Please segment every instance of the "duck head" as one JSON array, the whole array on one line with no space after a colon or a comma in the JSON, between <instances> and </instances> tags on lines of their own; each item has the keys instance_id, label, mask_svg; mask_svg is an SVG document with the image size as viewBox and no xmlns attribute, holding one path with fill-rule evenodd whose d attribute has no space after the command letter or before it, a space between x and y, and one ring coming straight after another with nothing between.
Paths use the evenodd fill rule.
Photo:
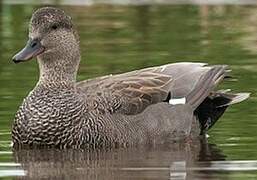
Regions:
<instances>
[{"instance_id":1,"label":"duck head","mask_svg":"<svg viewBox=\"0 0 257 180\"><path fill-rule=\"evenodd\" d=\"M15 63L24 62L36 57L38 61L40 68L40 76L52 76L54 72L58 72L59 75L67 76L71 75L73 77L76 72L77 71L80 59L79 44L79 39L77 34L73 27L71 19L65 12L59 9L52 7L44 7L35 11L30 21L29 30L29 39L25 47L12 58Z\"/></svg>"}]
</instances>

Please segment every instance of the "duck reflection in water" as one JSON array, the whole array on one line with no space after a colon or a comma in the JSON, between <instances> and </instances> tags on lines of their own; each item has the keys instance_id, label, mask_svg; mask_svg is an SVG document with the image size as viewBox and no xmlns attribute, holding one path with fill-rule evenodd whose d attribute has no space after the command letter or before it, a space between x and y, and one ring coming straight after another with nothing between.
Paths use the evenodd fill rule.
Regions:
<instances>
[{"instance_id":1,"label":"duck reflection in water","mask_svg":"<svg viewBox=\"0 0 257 180\"><path fill-rule=\"evenodd\" d=\"M155 146L142 146L137 148L94 150L60 150L52 149L30 150L18 150L14 151L14 158L17 163L21 163L21 167L25 172L25 177L19 177L19 179L64 179L70 177L77 180L84 179L106 179L146 179L173 179L180 178L194 179L192 178L202 179L211 178L211 173L209 172L199 170L195 171L189 169L193 167L198 167L199 161L206 161L223 160L226 158L219 149L214 145L210 144L204 139L196 139L187 143L174 143ZM206 162L205 166L211 165Z\"/></svg>"}]
</instances>

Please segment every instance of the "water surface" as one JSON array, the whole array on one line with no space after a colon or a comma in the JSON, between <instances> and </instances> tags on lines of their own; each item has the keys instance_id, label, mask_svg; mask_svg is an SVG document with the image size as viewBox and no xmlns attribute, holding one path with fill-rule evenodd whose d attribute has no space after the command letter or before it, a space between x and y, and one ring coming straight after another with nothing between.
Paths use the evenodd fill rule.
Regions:
<instances>
[{"instance_id":1,"label":"water surface","mask_svg":"<svg viewBox=\"0 0 257 180\"><path fill-rule=\"evenodd\" d=\"M38 68L35 60L25 63L16 65L11 62L11 58L25 43L27 39L27 25L32 11L39 6L27 4L16 5L15 2L10 4L0 3L0 96L0 178L7 179L65 179L104 179L242 179L257 179L257 135L256 131L257 127L256 97L257 67L257 5L182 5L170 4L122 5L99 4L86 6L58 5L71 15L81 37L82 60L77 80L81 80L112 73L113 74L151 66L183 61L204 62L211 64L229 64L232 70L232 75L239 80L225 83L220 88L229 88L253 93L251 97L247 102L232 106L209 133L210 137L207 141L202 139L186 143L168 144L156 147L146 147L112 150L104 150L91 152L79 150L74 151L42 150L26 150L13 152L10 146L10 130L14 115L22 100L34 86L38 77Z\"/></svg>"}]
</instances>

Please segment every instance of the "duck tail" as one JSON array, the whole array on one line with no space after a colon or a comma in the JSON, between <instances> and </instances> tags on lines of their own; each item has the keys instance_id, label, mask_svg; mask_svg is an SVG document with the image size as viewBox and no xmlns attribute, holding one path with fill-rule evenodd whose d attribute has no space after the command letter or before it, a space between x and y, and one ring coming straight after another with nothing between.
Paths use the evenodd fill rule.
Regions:
<instances>
[{"instance_id":1,"label":"duck tail","mask_svg":"<svg viewBox=\"0 0 257 180\"><path fill-rule=\"evenodd\" d=\"M217 121L223 114L225 111L230 105L238 103L245 100L246 99L250 96L250 93L240 93L232 94L234 93L229 93L230 90L219 90L221 91L213 92L197 107L197 108L194 112L200 123L201 133L199 134L205 134Z\"/></svg>"}]
</instances>

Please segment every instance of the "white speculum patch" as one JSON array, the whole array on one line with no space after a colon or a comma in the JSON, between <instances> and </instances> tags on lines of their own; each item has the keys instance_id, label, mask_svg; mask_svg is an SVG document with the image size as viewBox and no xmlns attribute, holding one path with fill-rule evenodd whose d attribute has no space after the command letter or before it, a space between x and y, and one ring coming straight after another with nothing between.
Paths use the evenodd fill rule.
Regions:
<instances>
[{"instance_id":1,"label":"white speculum patch","mask_svg":"<svg viewBox=\"0 0 257 180\"><path fill-rule=\"evenodd\" d=\"M180 97L182 98L172 98L169 100L169 104L173 105L182 104L186 104L186 98L184 97Z\"/></svg>"}]
</instances>

